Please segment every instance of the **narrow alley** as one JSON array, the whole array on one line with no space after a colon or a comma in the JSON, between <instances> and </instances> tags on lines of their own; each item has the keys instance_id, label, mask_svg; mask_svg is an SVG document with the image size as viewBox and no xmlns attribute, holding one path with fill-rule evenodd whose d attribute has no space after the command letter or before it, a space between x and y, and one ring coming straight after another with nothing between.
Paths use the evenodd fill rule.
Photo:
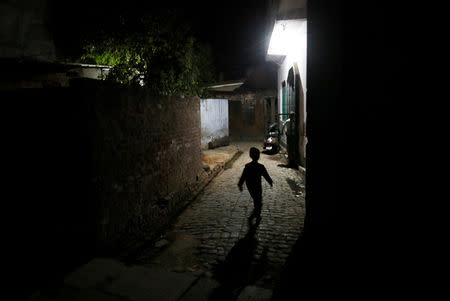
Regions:
<instances>
[{"instance_id":1,"label":"narrow alley","mask_svg":"<svg viewBox=\"0 0 450 301\"><path fill-rule=\"evenodd\" d=\"M255 146L262 150L258 142L246 142L237 144L242 153L237 160L214 179L210 183L201 194L179 217L171 230L167 232L167 241L173 241L175 246L169 246L157 256L143 254L137 261L141 263L157 265L171 269L209 272L219 277L220 267L233 261L238 261L245 256L253 262L242 262L236 267L242 273L261 273L261 275L251 275L249 281L253 281L266 287L271 287L285 261L303 226L304 206L304 183L300 171L284 167L285 160L282 154L269 155L262 153L259 162L265 166L273 180L274 184L272 188L263 179L263 206L261 216L261 221L254 231L250 231L248 219L253 209L253 202L247 189L242 192L236 186L245 164L251 161L249 154L250 147ZM250 238L254 240L252 245L247 245L236 250L238 246Z\"/></svg>"},{"instance_id":2,"label":"narrow alley","mask_svg":"<svg viewBox=\"0 0 450 301\"><path fill-rule=\"evenodd\" d=\"M255 146L263 150L259 142L234 143L242 153L237 159L226 164L224 170L216 176L192 203L178 217L164 235L155 243L142 249L131 258L124 259L96 258L66 277L63 287L56 300L92 298L106 300L165 300L269 300L288 256L303 227L305 197L304 176L301 171L286 167L286 160L283 154L268 155L262 152L259 162L265 166L274 183L272 188L263 179L263 204L260 221L250 224L248 219L253 209L253 203L247 189L240 193L237 184L245 164L251 161L249 154L250 147ZM36 296L33 300L55 300Z\"/></svg>"},{"instance_id":3,"label":"narrow alley","mask_svg":"<svg viewBox=\"0 0 450 301\"><path fill-rule=\"evenodd\" d=\"M3 171L2 234L4 287L2 300L51 301L274 301L395 299L450 300L448 234L448 210L440 210L447 194L442 192L447 154L437 155L447 148L433 145L445 139L445 117L433 112L444 97L435 95L444 78L432 69L443 66L446 58L438 59L445 36L438 34L443 19L431 12L445 12L434 5L365 1L255 0L203 1L108 1L4 0L0 2L0 85ZM247 183L240 182L244 169Z\"/></svg>"}]
</instances>

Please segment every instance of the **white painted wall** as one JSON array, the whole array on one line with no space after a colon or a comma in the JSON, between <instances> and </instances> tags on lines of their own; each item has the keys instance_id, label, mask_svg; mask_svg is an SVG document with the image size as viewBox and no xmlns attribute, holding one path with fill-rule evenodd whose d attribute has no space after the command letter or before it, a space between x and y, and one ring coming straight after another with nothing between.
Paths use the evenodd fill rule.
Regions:
<instances>
[{"instance_id":1,"label":"white painted wall","mask_svg":"<svg viewBox=\"0 0 450 301\"><path fill-rule=\"evenodd\" d=\"M225 138L229 136L229 127L228 100L226 99L201 99L200 104L201 126L201 144L202 148L208 148L208 143L214 140Z\"/></svg>"},{"instance_id":2,"label":"white painted wall","mask_svg":"<svg viewBox=\"0 0 450 301\"><path fill-rule=\"evenodd\" d=\"M286 56L278 71L278 104L279 112L281 112L282 91L281 86L282 82L287 80L289 69L293 67L295 62L297 63L299 70L304 96L304 99L306 99L306 72L307 68L306 64L307 60L307 23L305 18L300 20L296 20L296 28L295 32L296 38L296 42L291 44L294 47L287 52L290 52ZM306 101L303 109L306 113Z\"/></svg>"}]
</instances>

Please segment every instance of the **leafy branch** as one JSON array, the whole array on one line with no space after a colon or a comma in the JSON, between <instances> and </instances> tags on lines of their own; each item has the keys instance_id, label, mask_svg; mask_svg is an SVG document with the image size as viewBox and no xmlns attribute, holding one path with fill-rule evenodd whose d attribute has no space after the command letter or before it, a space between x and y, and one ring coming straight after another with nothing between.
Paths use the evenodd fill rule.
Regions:
<instances>
[{"instance_id":1,"label":"leafy branch","mask_svg":"<svg viewBox=\"0 0 450 301\"><path fill-rule=\"evenodd\" d=\"M143 18L137 21L126 21L122 19L116 31L107 33L103 32L96 37L85 41L81 60L86 63L92 63L111 66L112 70L104 76L103 80L109 80L129 85L138 85L145 86L155 93L165 95L172 94L195 95L202 96L206 94L205 86L214 81L214 67L211 50L208 44L197 42L186 26L179 26L173 16L168 18L160 17Z\"/></svg>"}]
</instances>

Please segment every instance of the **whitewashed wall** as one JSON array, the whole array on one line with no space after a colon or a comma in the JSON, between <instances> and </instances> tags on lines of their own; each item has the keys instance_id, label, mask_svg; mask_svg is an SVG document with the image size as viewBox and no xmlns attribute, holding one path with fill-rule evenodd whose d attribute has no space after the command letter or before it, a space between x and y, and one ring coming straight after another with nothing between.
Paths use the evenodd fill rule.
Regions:
<instances>
[{"instance_id":1,"label":"whitewashed wall","mask_svg":"<svg viewBox=\"0 0 450 301\"><path fill-rule=\"evenodd\" d=\"M298 40L296 41L295 46L289 53L285 58L278 71L278 104L279 112L281 112L282 91L281 86L283 81L287 81L289 69L293 67L295 63L298 65L300 76L302 86L304 95L304 99L306 99L307 86L306 83L307 57L307 23L306 19L302 19L297 21L297 30L296 32ZM305 104L305 108L300 108L306 116L306 101Z\"/></svg>"},{"instance_id":2,"label":"whitewashed wall","mask_svg":"<svg viewBox=\"0 0 450 301\"><path fill-rule=\"evenodd\" d=\"M229 128L228 99L201 99L200 105L201 123L201 144L202 148L208 148L208 143L210 142L223 140L228 139L229 133Z\"/></svg>"},{"instance_id":3,"label":"whitewashed wall","mask_svg":"<svg viewBox=\"0 0 450 301\"><path fill-rule=\"evenodd\" d=\"M306 124L307 115L306 108L307 96L306 98L307 90L306 74L307 70L307 19L298 19L289 21L293 28L294 35L288 49L286 49L286 55L278 70L278 104L279 112L281 112L282 102L282 82L287 81L289 70L296 65L297 65L300 77L303 93L303 100L304 98L303 106L299 107L299 113L304 119L299 121ZM306 147L307 139L303 137L300 137L300 154L304 159L306 156ZM285 148L286 144L286 135L281 135L281 143Z\"/></svg>"}]
</instances>

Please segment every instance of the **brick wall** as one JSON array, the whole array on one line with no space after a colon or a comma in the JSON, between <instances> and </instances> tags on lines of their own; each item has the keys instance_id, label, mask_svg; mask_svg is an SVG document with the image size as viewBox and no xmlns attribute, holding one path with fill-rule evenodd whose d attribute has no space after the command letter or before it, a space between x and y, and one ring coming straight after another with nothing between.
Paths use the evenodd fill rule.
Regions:
<instances>
[{"instance_id":1,"label":"brick wall","mask_svg":"<svg viewBox=\"0 0 450 301\"><path fill-rule=\"evenodd\" d=\"M142 89L123 89L97 88L90 94L94 117L92 121L93 135L92 152L94 167L93 180L101 205L98 228L98 242L103 245L121 248L136 240L151 236L166 226L170 219L180 211L198 190L205 176L202 168L200 142L200 101L198 97L186 98L177 96L165 97L154 97L149 95Z\"/></svg>"},{"instance_id":2,"label":"brick wall","mask_svg":"<svg viewBox=\"0 0 450 301\"><path fill-rule=\"evenodd\" d=\"M143 238L152 238L168 224L192 199L212 176L203 170L200 143L200 98L166 97L155 97L148 94L145 89L128 89L111 86L98 87L98 83L87 83L83 81L68 88L40 89L26 89L0 92L2 103L2 128L5 145L3 155L7 162L3 167L10 183L5 183L11 190L8 204L12 205L7 223L24 230L17 237L29 237L36 240L30 243L42 249L42 254L51 254L53 249L64 258L85 254L89 255L95 250L119 250Z\"/></svg>"}]
</instances>

